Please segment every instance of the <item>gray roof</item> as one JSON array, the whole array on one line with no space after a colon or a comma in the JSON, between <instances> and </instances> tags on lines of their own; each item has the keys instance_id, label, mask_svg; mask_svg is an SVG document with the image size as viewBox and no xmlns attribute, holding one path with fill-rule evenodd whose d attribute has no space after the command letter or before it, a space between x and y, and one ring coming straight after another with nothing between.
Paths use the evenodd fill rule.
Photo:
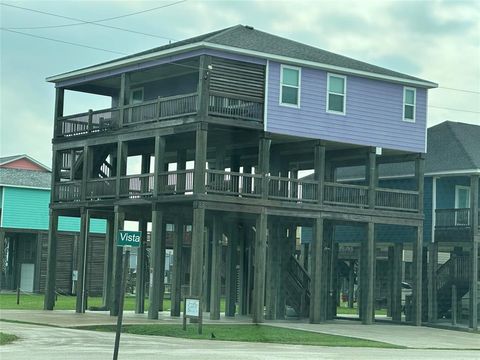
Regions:
<instances>
[{"instance_id":1,"label":"gray roof","mask_svg":"<svg viewBox=\"0 0 480 360\"><path fill-rule=\"evenodd\" d=\"M480 126L458 122L446 121L442 123L432 127L427 130L427 152L425 158L425 174L434 173L448 174L454 172L461 172L480 171ZM387 164L382 164L379 168L379 176L384 177L407 176L413 175L415 166L411 163ZM338 178L343 179L358 179L364 177L364 167L349 167L339 169L338 174Z\"/></svg>"},{"instance_id":2,"label":"gray roof","mask_svg":"<svg viewBox=\"0 0 480 360\"><path fill-rule=\"evenodd\" d=\"M380 75L394 77L407 80L426 82L425 80L347 57L314 47L254 29L249 26L238 25L184 40L120 58L111 61L80 69L79 71L87 70L98 66L112 64L116 62L133 58L139 56L151 54L161 51L171 49L182 46L201 42L210 44L227 46L244 50L256 51L269 54L287 57L295 59L329 65ZM432 86L437 86L432 82Z\"/></svg>"},{"instance_id":3,"label":"gray roof","mask_svg":"<svg viewBox=\"0 0 480 360\"><path fill-rule=\"evenodd\" d=\"M18 159L22 158L22 155L14 155L12 156L8 156L0 157L0 164L8 163L9 162Z\"/></svg>"},{"instance_id":4,"label":"gray roof","mask_svg":"<svg viewBox=\"0 0 480 360\"><path fill-rule=\"evenodd\" d=\"M45 188L50 189L51 185L51 173L49 172L16 169L4 168L0 168L0 186L9 186L30 187Z\"/></svg>"},{"instance_id":5,"label":"gray roof","mask_svg":"<svg viewBox=\"0 0 480 360\"><path fill-rule=\"evenodd\" d=\"M457 171L477 169L480 170L480 126L457 122L447 121L428 129L427 151L425 169L425 173Z\"/></svg>"}]
</instances>

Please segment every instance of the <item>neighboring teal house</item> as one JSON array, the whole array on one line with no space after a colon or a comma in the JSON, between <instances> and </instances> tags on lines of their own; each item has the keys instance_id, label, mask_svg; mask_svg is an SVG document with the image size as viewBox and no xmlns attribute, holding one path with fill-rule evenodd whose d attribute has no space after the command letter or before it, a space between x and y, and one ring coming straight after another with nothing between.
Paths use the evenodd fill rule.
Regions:
<instances>
[{"instance_id":1,"label":"neighboring teal house","mask_svg":"<svg viewBox=\"0 0 480 360\"><path fill-rule=\"evenodd\" d=\"M44 282L46 274L46 262L51 176L50 169L27 155L18 155L0 158L0 277L0 285L2 290L12 290L20 286L21 290L27 292L42 292L44 288ZM80 223L78 218L63 217L59 218L59 265L63 270L57 278L57 290L64 293L71 293L75 275L76 261L73 251L76 245L76 239ZM96 242L103 242L105 230L105 222L101 220L92 220L90 229L92 250ZM102 265L97 261L96 269L90 269L98 272ZM93 285L95 277L91 277Z\"/></svg>"}]
</instances>

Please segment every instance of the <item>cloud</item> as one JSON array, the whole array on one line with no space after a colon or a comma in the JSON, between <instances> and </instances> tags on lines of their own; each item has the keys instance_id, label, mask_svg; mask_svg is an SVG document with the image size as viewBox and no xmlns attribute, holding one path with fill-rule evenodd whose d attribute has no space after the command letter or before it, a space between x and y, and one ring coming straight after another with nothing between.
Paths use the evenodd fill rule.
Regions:
<instances>
[{"instance_id":1,"label":"cloud","mask_svg":"<svg viewBox=\"0 0 480 360\"><path fill-rule=\"evenodd\" d=\"M480 94L450 90L445 87L480 91L480 1L390 1L384 0L354 1L212 1L190 0L182 4L112 21L106 23L178 40L238 24L249 24L261 30L395 70L437 82L443 87L429 92L429 101L431 105L463 110L480 111ZM38 156L40 161L50 164L54 95L53 85L44 82L45 77L113 59L115 55L1 32L1 149L1 154L25 152ZM40 35L123 52L131 53L163 45L168 40L88 25L82 25L64 28L24 31ZM146 1L92 1L86 2L64 1L41 2L25 1L17 5L90 20L109 17L155 7L158 3ZM1 18L2 26L35 26L65 24L68 20L2 7ZM445 120L454 120L480 124L480 114L440 109L431 107L429 111L429 126ZM105 104L80 96L67 97L67 107L72 112L101 107Z\"/></svg>"}]
</instances>

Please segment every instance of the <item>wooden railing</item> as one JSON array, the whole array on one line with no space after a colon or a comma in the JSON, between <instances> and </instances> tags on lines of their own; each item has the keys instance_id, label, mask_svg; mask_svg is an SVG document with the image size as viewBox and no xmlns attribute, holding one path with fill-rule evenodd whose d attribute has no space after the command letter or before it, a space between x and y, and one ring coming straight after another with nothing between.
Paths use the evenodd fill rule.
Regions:
<instances>
[{"instance_id":1,"label":"wooden railing","mask_svg":"<svg viewBox=\"0 0 480 360\"><path fill-rule=\"evenodd\" d=\"M55 131L55 135L58 137L65 137L107 131L118 127L119 115L119 109L103 109L105 110L91 111L84 113L61 117L57 121Z\"/></svg>"},{"instance_id":2,"label":"wooden railing","mask_svg":"<svg viewBox=\"0 0 480 360\"><path fill-rule=\"evenodd\" d=\"M101 179L91 179L87 181L86 186L86 193L85 198L88 200L96 200L110 198L116 198L116 178L103 178Z\"/></svg>"},{"instance_id":3,"label":"wooden railing","mask_svg":"<svg viewBox=\"0 0 480 360\"><path fill-rule=\"evenodd\" d=\"M437 209L435 214L436 218L435 226L439 228L467 227L470 227L470 208L462 208L460 209Z\"/></svg>"},{"instance_id":4,"label":"wooden railing","mask_svg":"<svg viewBox=\"0 0 480 360\"><path fill-rule=\"evenodd\" d=\"M81 197L81 181L66 181L64 182L60 182L55 184L55 198L57 201L64 202L78 201Z\"/></svg>"},{"instance_id":5,"label":"wooden railing","mask_svg":"<svg viewBox=\"0 0 480 360\"><path fill-rule=\"evenodd\" d=\"M245 120L262 121L263 119L263 102L229 97L218 94L211 94L209 97L209 106L208 111L210 115L218 115L231 118L236 118Z\"/></svg>"},{"instance_id":6,"label":"wooden railing","mask_svg":"<svg viewBox=\"0 0 480 360\"><path fill-rule=\"evenodd\" d=\"M317 181L270 176L263 179L263 175L207 169L205 176L205 193L230 196L259 198L265 195L265 199L287 201L298 203L319 203L319 184ZM370 190L364 186L326 182L324 189L324 205L368 208L368 195ZM418 208L418 192L381 188L376 190L376 204L375 208L417 212ZM158 195L188 195L193 193L194 169L163 172L158 175ZM154 174L141 174L137 175L121 176L119 197L137 198L154 196L155 180ZM90 179L86 182L85 199L90 200L116 198L116 178L111 176L106 178ZM446 209L437 211L437 226L443 227L460 226L470 226L469 209ZM82 199L80 181L68 181L55 184L55 201L74 201Z\"/></svg>"},{"instance_id":7,"label":"wooden railing","mask_svg":"<svg viewBox=\"0 0 480 360\"><path fill-rule=\"evenodd\" d=\"M262 176L255 174L232 172L228 172L217 170L207 170L206 187L206 192L213 194L234 195L246 197L261 197L261 188Z\"/></svg>"},{"instance_id":8,"label":"wooden railing","mask_svg":"<svg viewBox=\"0 0 480 360\"><path fill-rule=\"evenodd\" d=\"M154 184L154 174L142 174L140 175L133 175L121 177L120 182L120 197L138 198L143 197L150 196L153 194Z\"/></svg>"},{"instance_id":9,"label":"wooden railing","mask_svg":"<svg viewBox=\"0 0 480 360\"><path fill-rule=\"evenodd\" d=\"M376 190L376 208L381 209L396 210L411 211L418 212L418 202L419 200L417 191L412 191L396 189L378 188Z\"/></svg>"},{"instance_id":10,"label":"wooden railing","mask_svg":"<svg viewBox=\"0 0 480 360\"><path fill-rule=\"evenodd\" d=\"M172 97L159 97L158 99L144 102L138 104L125 106L124 125L146 122L164 120L176 117L192 115L196 113L198 108L198 97L197 93L191 93L191 94L171 96Z\"/></svg>"},{"instance_id":11,"label":"wooden railing","mask_svg":"<svg viewBox=\"0 0 480 360\"><path fill-rule=\"evenodd\" d=\"M193 190L193 169L189 169L185 170L180 170L160 173L158 177L159 184L158 185L158 190L159 194L168 195L191 193Z\"/></svg>"},{"instance_id":12,"label":"wooden railing","mask_svg":"<svg viewBox=\"0 0 480 360\"><path fill-rule=\"evenodd\" d=\"M345 184L327 182L325 183L324 198L324 202L325 204L341 206L368 207L368 187L364 186Z\"/></svg>"},{"instance_id":13,"label":"wooden railing","mask_svg":"<svg viewBox=\"0 0 480 360\"><path fill-rule=\"evenodd\" d=\"M317 194L318 184L316 181L270 176L268 179L268 197L274 199L278 199L301 202L316 202L318 198Z\"/></svg>"}]
</instances>

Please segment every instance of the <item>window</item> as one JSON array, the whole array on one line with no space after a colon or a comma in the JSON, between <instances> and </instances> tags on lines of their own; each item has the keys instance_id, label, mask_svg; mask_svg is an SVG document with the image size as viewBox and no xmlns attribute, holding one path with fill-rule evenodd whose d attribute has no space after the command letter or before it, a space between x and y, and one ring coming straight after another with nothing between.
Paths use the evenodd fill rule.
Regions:
<instances>
[{"instance_id":1,"label":"window","mask_svg":"<svg viewBox=\"0 0 480 360\"><path fill-rule=\"evenodd\" d=\"M327 112L345 115L346 95L346 77L339 75L328 74L327 83Z\"/></svg>"},{"instance_id":2,"label":"window","mask_svg":"<svg viewBox=\"0 0 480 360\"><path fill-rule=\"evenodd\" d=\"M300 85L301 69L294 67L282 65L281 68L281 77L280 100L280 104L288 106L299 107L300 103Z\"/></svg>"},{"instance_id":3,"label":"window","mask_svg":"<svg viewBox=\"0 0 480 360\"><path fill-rule=\"evenodd\" d=\"M404 121L415 122L415 118L416 96L416 90L415 88L411 88L406 87L404 88L403 107L403 119Z\"/></svg>"},{"instance_id":4,"label":"window","mask_svg":"<svg viewBox=\"0 0 480 360\"><path fill-rule=\"evenodd\" d=\"M130 104L133 105L142 103L144 98L144 92L143 88L135 88L137 89L132 89L130 93Z\"/></svg>"}]
</instances>

